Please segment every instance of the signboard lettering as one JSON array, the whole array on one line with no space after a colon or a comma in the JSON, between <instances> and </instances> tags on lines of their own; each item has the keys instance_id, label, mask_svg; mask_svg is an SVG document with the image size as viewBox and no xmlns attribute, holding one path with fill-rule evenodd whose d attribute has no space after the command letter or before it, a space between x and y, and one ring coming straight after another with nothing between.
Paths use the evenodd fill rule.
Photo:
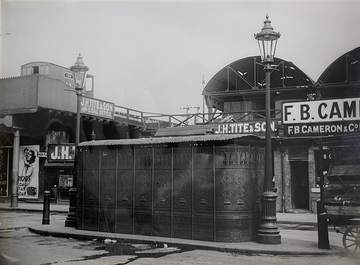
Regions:
<instances>
[{"instance_id":1,"label":"signboard lettering","mask_svg":"<svg viewBox=\"0 0 360 265\"><path fill-rule=\"evenodd\" d=\"M360 122L358 123L349 123L327 124L309 124L287 125L286 128L286 134L289 136L293 136L316 135L320 136L321 135L336 135L344 133L351 133L360 132L359 127L360 129Z\"/></svg>"},{"instance_id":2,"label":"signboard lettering","mask_svg":"<svg viewBox=\"0 0 360 265\"><path fill-rule=\"evenodd\" d=\"M266 130L266 123L264 122L250 122L246 123L230 123L218 124L218 126L215 131L215 134L232 134L253 133L264 133ZM276 131L277 129L276 124L275 122L271 122L270 126L271 126L272 131Z\"/></svg>"},{"instance_id":3,"label":"signboard lettering","mask_svg":"<svg viewBox=\"0 0 360 265\"><path fill-rule=\"evenodd\" d=\"M108 119L114 119L115 110L115 106L114 103L104 101L92 98L82 96L81 99L81 113Z\"/></svg>"},{"instance_id":4,"label":"signboard lettering","mask_svg":"<svg viewBox=\"0 0 360 265\"><path fill-rule=\"evenodd\" d=\"M66 145L49 145L48 152L48 160L49 162L54 161L66 161L70 162L74 161L75 155L75 145L73 144L70 144Z\"/></svg>"},{"instance_id":5,"label":"signboard lettering","mask_svg":"<svg viewBox=\"0 0 360 265\"><path fill-rule=\"evenodd\" d=\"M289 102L283 103L282 109L283 111L283 122L285 129L285 135L290 136L310 136L333 135L356 133L360 132L360 98L347 98L345 99L317 100L313 101L297 102Z\"/></svg>"},{"instance_id":6,"label":"signboard lettering","mask_svg":"<svg viewBox=\"0 0 360 265\"><path fill-rule=\"evenodd\" d=\"M283 124L311 123L328 122L347 121L351 121L360 120L360 98L350 98L344 99L323 100L300 102L283 103Z\"/></svg>"}]
</instances>

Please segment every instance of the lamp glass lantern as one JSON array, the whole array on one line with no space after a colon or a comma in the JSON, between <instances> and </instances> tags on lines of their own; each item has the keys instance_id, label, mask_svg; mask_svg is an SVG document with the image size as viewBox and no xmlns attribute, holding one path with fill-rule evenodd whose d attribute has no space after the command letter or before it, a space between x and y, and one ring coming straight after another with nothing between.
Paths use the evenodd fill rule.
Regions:
<instances>
[{"instance_id":1,"label":"lamp glass lantern","mask_svg":"<svg viewBox=\"0 0 360 265\"><path fill-rule=\"evenodd\" d=\"M77 60L74 65L70 67L70 69L73 73L73 75L75 87L77 98L77 110L76 129L76 133L75 146L77 147L80 141L80 118L81 118L80 114L81 108L80 97L85 86L86 77L86 73L89 69L83 62L81 55L80 53L77 59Z\"/></svg>"},{"instance_id":2,"label":"lamp glass lantern","mask_svg":"<svg viewBox=\"0 0 360 265\"><path fill-rule=\"evenodd\" d=\"M79 56L78 55L77 60L74 65L70 67L70 69L73 73L73 77L76 91L79 92L81 92L85 87L86 77L86 73L89 69L83 62L81 55L80 53Z\"/></svg>"},{"instance_id":3,"label":"lamp glass lantern","mask_svg":"<svg viewBox=\"0 0 360 265\"><path fill-rule=\"evenodd\" d=\"M277 42L281 35L279 32L274 31L273 27L271 25L271 20L270 22L269 17L267 14L265 22L264 20L264 25L260 33L256 34L255 33L255 38L258 42L259 47L261 56L262 62L266 64L273 62L274 60L276 50Z\"/></svg>"}]
</instances>

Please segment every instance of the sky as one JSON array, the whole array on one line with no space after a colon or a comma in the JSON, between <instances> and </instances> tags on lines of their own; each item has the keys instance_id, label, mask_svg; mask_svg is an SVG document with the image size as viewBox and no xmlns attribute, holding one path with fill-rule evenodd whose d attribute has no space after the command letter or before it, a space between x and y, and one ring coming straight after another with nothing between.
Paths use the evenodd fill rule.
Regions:
<instances>
[{"instance_id":1,"label":"sky","mask_svg":"<svg viewBox=\"0 0 360 265\"><path fill-rule=\"evenodd\" d=\"M229 64L242 58L259 55L258 46L253 34L260 32L267 14L275 31L279 31L281 35L275 56L292 62L315 81L330 64L346 52L360 46L360 33L359 24L360 0L230 0L226 1L194 0L180 0L154 1L148 0L118 1L57 0L35 1L1 0L1 26L0 30L1 60L0 78L19 77L21 66L29 62L44 61L67 67L73 66L80 51L84 62L90 69L88 73L94 76L96 98L112 102L117 105L141 111L169 114L185 114L188 106L190 113L196 113L198 105L202 112L203 102L202 95L203 81L208 82L216 73Z\"/></svg>"}]
</instances>

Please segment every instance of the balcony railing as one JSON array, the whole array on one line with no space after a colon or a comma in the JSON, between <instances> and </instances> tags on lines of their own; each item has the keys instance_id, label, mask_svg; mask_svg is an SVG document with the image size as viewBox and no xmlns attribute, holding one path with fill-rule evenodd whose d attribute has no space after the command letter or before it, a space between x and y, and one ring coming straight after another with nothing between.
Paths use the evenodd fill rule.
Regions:
<instances>
[{"instance_id":1,"label":"balcony railing","mask_svg":"<svg viewBox=\"0 0 360 265\"><path fill-rule=\"evenodd\" d=\"M253 110L245 112L218 112L210 114L206 113L180 114L166 114L147 112L140 111L116 105L115 108L115 119L116 121L141 127L145 129L155 129L169 127L175 127L206 124L212 123L235 122L261 121L265 121L265 110ZM281 109L275 109L271 111L272 116L271 117L272 120L281 120Z\"/></svg>"}]
</instances>

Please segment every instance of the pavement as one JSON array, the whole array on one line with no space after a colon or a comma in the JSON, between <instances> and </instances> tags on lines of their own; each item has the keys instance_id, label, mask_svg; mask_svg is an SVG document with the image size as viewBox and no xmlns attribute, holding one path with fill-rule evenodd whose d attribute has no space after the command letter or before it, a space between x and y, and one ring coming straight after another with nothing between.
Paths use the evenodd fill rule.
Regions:
<instances>
[{"instance_id":1,"label":"pavement","mask_svg":"<svg viewBox=\"0 0 360 265\"><path fill-rule=\"evenodd\" d=\"M219 251L253 255L265 254L276 255L289 255L293 256L304 255L346 255L346 250L342 247L341 234L336 234L333 229L329 226L329 235L330 249L319 249L318 244L317 221L317 215L313 213L302 212L298 213L277 213L276 215L281 237L281 244L262 244L254 242L213 242L172 238L147 236L80 230L70 227L65 227L65 220L70 207L66 204L50 204L50 224L44 226L41 219L37 222L29 223L29 230L35 233L49 236L74 238L79 239L92 240L96 239L101 240L109 239L121 242L142 243L165 244L169 246L177 246L180 248L209 249ZM17 207L11 207L9 203L0 203L0 211L18 211L39 212L43 211L43 203L33 203L19 202Z\"/></svg>"}]
</instances>

